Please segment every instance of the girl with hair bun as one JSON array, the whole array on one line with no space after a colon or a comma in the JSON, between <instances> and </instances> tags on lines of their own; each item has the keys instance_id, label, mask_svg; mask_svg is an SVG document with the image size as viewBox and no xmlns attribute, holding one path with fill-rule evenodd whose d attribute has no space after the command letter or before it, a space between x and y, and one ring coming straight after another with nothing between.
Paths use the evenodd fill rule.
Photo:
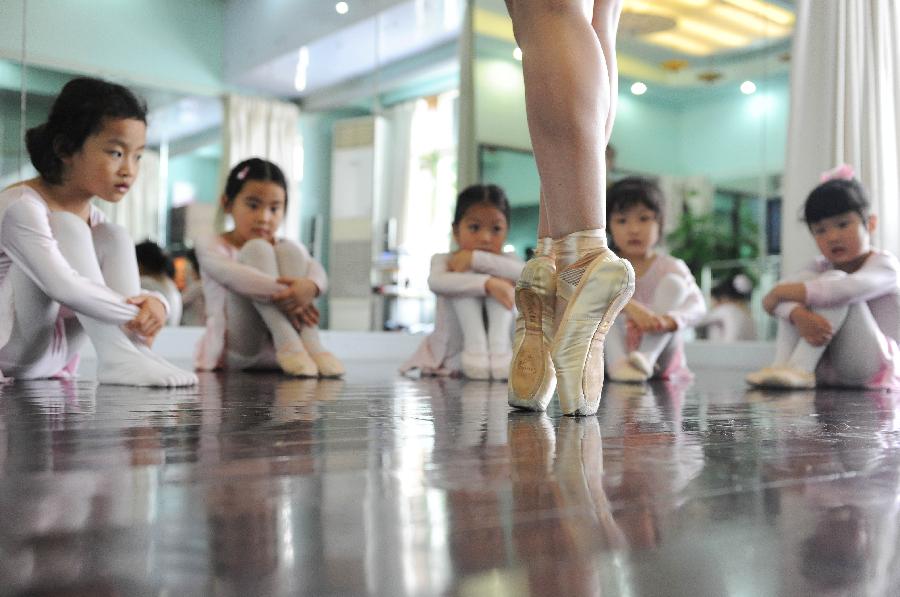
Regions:
<instances>
[{"instance_id":1,"label":"girl with hair bun","mask_svg":"<svg viewBox=\"0 0 900 597\"><path fill-rule=\"evenodd\" d=\"M103 383L145 386L183 386L197 384L196 375L173 366L153 353L149 347L166 321L168 306L162 295L141 291L133 242L124 228L107 222L101 212L90 203L93 197L112 203L121 202L136 178L146 138L146 107L128 88L91 77L69 80L53 103L47 122L27 131L26 146L39 176L16 184L0 192L0 371L20 379L70 376L76 373L79 353L86 337L90 338L98 357L98 380Z\"/></svg>"},{"instance_id":2,"label":"girl with hair bun","mask_svg":"<svg viewBox=\"0 0 900 597\"><path fill-rule=\"evenodd\" d=\"M756 328L749 309L749 302L753 289L753 284L750 278L744 272L727 277L712 288L711 293L714 305L707 315L697 326L698 329L706 328L707 340L719 342L751 341L757 339Z\"/></svg>"}]
</instances>

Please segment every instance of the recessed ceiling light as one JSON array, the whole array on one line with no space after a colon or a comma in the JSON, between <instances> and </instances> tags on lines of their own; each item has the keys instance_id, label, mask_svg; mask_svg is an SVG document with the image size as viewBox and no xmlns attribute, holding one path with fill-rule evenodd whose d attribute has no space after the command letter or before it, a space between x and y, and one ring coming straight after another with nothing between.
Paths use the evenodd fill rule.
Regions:
<instances>
[{"instance_id":1,"label":"recessed ceiling light","mask_svg":"<svg viewBox=\"0 0 900 597\"><path fill-rule=\"evenodd\" d=\"M742 83L740 87L741 92L747 95L750 95L756 92L757 87L753 81L747 80Z\"/></svg>"},{"instance_id":2,"label":"recessed ceiling light","mask_svg":"<svg viewBox=\"0 0 900 597\"><path fill-rule=\"evenodd\" d=\"M349 7L348 3L344 1L336 2L335 8L336 12L341 15L345 14L349 11Z\"/></svg>"},{"instance_id":3,"label":"recessed ceiling light","mask_svg":"<svg viewBox=\"0 0 900 597\"><path fill-rule=\"evenodd\" d=\"M521 61L523 56L521 48L517 46L513 51L513 56L516 60Z\"/></svg>"},{"instance_id":4,"label":"recessed ceiling light","mask_svg":"<svg viewBox=\"0 0 900 597\"><path fill-rule=\"evenodd\" d=\"M636 82L631 85L631 93L637 96L643 95L648 89L646 85L642 82Z\"/></svg>"}]
</instances>

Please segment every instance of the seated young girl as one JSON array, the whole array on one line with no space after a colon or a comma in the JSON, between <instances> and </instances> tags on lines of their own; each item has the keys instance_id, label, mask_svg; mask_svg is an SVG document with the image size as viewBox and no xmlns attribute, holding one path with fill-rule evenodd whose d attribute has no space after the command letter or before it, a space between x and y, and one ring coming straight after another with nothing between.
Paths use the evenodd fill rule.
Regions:
<instances>
[{"instance_id":1,"label":"seated young girl","mask_svg":"<svg viewBox=\"0 0 900 597\"><path fill-rule=\"evenodd\" d=\"M705 315L706 307L702 294L686 264L681 260L659 252L657 246L663 227L663 212L664 196L656 184L646 179L631 177L618 182L609 189L607 197L608 227L614 249L632 264L636 278L634 295L612 327L606 338L606 374L612 381L641 382L656 376L666 379L690 374L685 362L683 332L697 323Z\"/></svg>"},{"instance_id":2,"label":"seated young girl","mask_svg":"<svg viewBox=\"0 0 900 597\"><path fill-rule=\"evenodd\" d=\"M224 213L230 215L234 225L232 229L197 246L196 253L199 262L207 312L206 330L197 347L195 362L197 369L207 370L225 367L241 369L280 369L290 375L305 377L337 377L345 374L342 363L321 344L317 328L318 314L312 302L326 290L327 278L322 266L313 259L303 245L276 236L288 202L286 179L281 169L271 162L256 157L237 164L229 174L221 201Z\"/></svg>"},{"instance_id":3,"label":"seated young girl","mask_svg":"<svg viewBox=\"0 0 900 597\"><path fill-rule=\"evenodd\" d=\"M107 223L101 212L90 203L93 197L113 203L122 200L135 180L146 139L146 107L127 88L97 79L79 78L67 83L53 104L47 123L27 131L26 146L38 176L5 189L0 195L0 372L21 379L71 376L76 372L79 352L87 336L91 340L98 357L99 382L141 386L184 386L198 383L195 374L175 367L150 351L149 346L166 321L168 306L160 294L141 292L133 242L123 227Z\"/></svg>"},{"instance_id":4,"label":"seated young girl","mask_svg":"<svg viewBox=\"0 0 900 597\"><path fill-rule=\"evenodd\" d=\"M507 380L512 356L512 328L514 321L514 285L524 265L515 255L501 252L508 232L510 208L505 192L495 185L474 185L463 190L458 196L451 233L459 249L452 253L435 255L432 259L428 286L437 296L434 331L423 342L417 351L401 368L402 373L418 370L425 375L455 375L461 373L471 379Z\"/></svg>"},{"instance_id":5,"label":"seated young girl","mask_svg":"<svg viewBox=\"0 0 900 597\"><path fill-rule=\"evenodd\" d=\"M775 358L770 366L748 375L747 380L751 385L793 388L809 388L819 385L831 385L888 389L900 387L900 351L898 345L900 330L900 265L894 254L871 247L871 236L877 224L864 188L853 176L851 167L844 167L824 176L836 176L821 184L810 193L804 207L804 219L821 254L801 272L780 282L764 298L763 307L778 319Z\"/></svg>"}]
</instances>

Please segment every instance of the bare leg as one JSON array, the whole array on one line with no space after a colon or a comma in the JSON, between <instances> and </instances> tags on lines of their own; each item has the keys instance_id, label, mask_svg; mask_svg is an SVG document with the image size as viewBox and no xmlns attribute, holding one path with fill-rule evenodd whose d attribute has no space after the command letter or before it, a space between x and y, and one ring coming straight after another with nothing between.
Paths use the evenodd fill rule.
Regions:
<instances>
[{"instance_id":1,"label":"bare leg","mask_svg":"<svg viewBox=\"0 0 900 597\"><path fill-rule=\"evenodd\" d=\"M606 126L610 111L610 77L597 29L609 33L618 21L618 10L607 10L614 18L612 23L595 22L594 3L588 0L507 0L517 41L522 50L528 122L546 204L551 234L556 239L576 231L605 228L605 164Z\"/></svg>"},{"instance_id":2,"label":"bare leg","mask_svg":"<svg viewBox=\"0 0 900 597\"><path fill-rule=\"evenodd\" d=\"M617 30L622 8L622 0L595 0L591 24L598 38L606 62L609 81L610 96L609 109L606 121L604 149L609 142L616 114L618 91L618 72L615 48Z\"/></svg>"}]
</instances>

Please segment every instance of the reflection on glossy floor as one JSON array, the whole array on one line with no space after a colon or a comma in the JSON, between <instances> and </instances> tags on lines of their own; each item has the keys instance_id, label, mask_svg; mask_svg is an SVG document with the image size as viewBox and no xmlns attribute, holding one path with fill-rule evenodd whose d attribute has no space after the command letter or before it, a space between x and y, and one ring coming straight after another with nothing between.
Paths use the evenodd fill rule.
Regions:
<instances>
[{"instance_id":1,"label":"reflection on glossy floor","mask_svg":"<svg viewBox=\"0 0 900 597\"><path fill-rule=\"evenodd\" d=\"M2 595L573 595L900 595L900 439L895 402L885 395L846 391L776 393L746 392L739 372L699 372L694 384L608 385L598 416L585 419L508 412L504 385L456 380L406 380L394 376L390 366L356 365L346 382L291 380L272 374L204 374L198 391L147 390L54 381L9 384L0 389L0 589Z\"/></svg>"}]
</instances>

